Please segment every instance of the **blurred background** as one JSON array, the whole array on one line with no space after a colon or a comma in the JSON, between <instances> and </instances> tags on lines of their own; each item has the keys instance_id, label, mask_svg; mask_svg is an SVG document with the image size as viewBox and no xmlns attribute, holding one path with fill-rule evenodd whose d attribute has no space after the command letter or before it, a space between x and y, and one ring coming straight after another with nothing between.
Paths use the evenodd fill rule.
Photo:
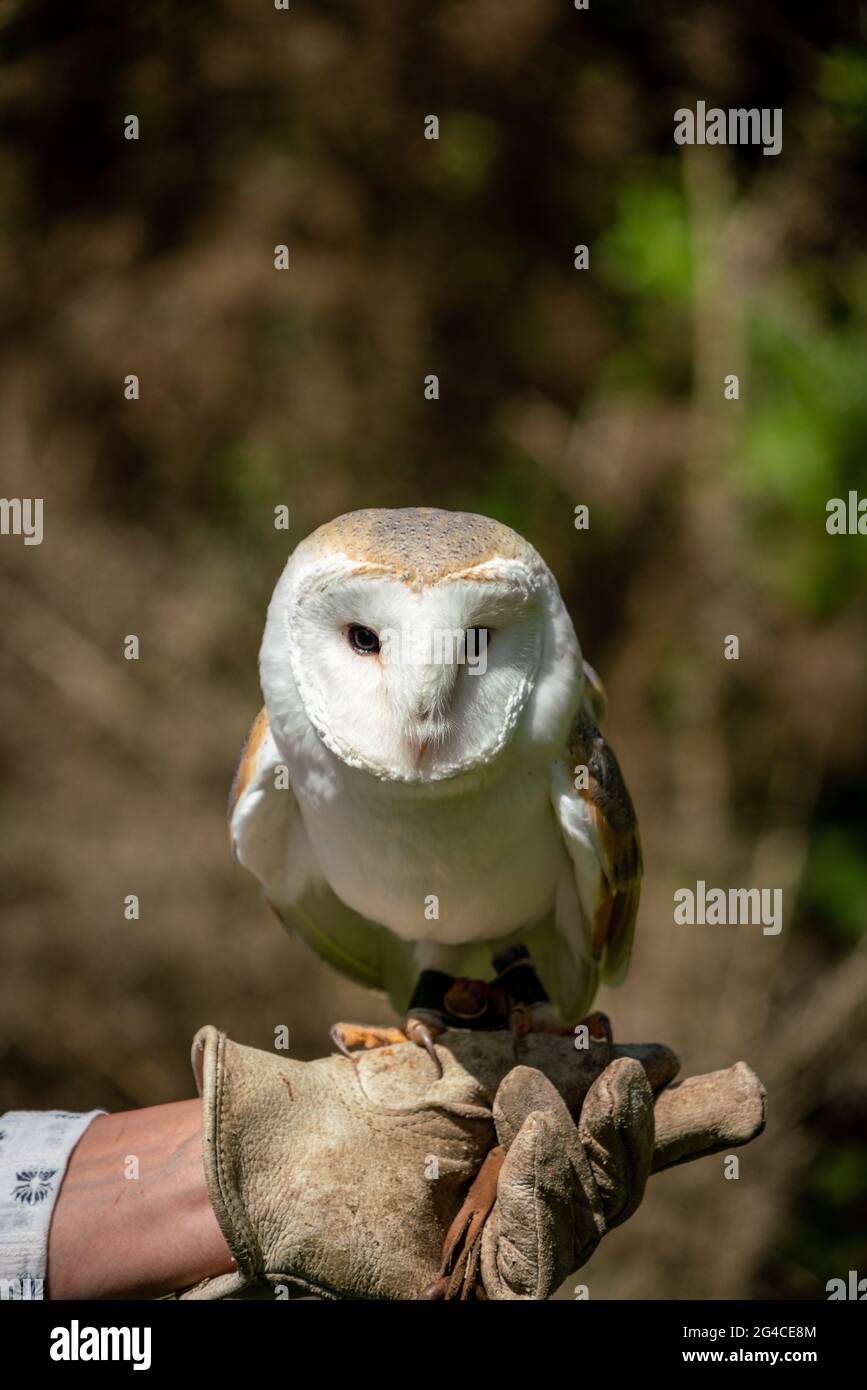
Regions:
<instances>
[{"instance_id":1,"label":"blurred background","mask_svg":"<svg viewBox=\"0 0 867 1390\"><path fill-rule=\"evenodd\" d=\"M741 1154L741 1180L725 1181L721 1156L655 1177L639 1216L609 1237L580 1277L594 1297L825 1298L825 1280L867 1270L866 538L826 534L826 501L867 485L864 10L847 3L599 4L580 14L565 0L293 4L288 14L234 0L76 6L0 3L2 67L0 464L4 497L44 497L44 544L0 537L2 890L0 1107L139 1107L191 1095L189 1039L205 1021L263 1048L285 1022L296 1056L322 1055L334 1018L390 1019L386 1003L338 979L283 933L228 850L223 811L238 749L260 703L255 659L267 600L292 545L319 523L354 507L426 504L486 512L524 533L549 561L611 700L607 729L633 791L644 836L646 880L631 974L622 990L601 994L620 1039L665 1039L693 1073L747 1059L769 1087L767 1134ZM785 929L674 927L672 893L701 877L710 885L782 887ZM675 146L672 112L701 98L710 105L782 107L783 151ZM141 400L124 400L126 374L140 375ZM726 374L740 375L740 400L723 399ZM590 246L590 269L573 269L575 244ZM140 637L141 660L123 660L126 635ZM124 920L127 894L140 895L140 921ZM423 139L425 115L439 116L439 142ZM123 139L126 115L140 117L139 142ZM423 398L426 374L439 375L440 400ZM740 660L722 658L726 635L739 636ZM289 245L290 270L273 268L278 243ZM279 504L290 507L290 532L272 525ZM579 503L590 507L590 530L572 526Z\"/></svg>"}]
</instances>

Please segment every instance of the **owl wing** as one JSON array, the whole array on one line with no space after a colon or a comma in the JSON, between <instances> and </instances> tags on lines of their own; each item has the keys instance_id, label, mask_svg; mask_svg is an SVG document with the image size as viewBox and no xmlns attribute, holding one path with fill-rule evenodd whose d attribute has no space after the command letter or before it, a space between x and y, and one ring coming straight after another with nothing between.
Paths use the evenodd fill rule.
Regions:
<instances>
[{"instance_id":1,"label":"owl wing","mask_svg":"<svg viewBox=\"0 0 867 1390\"><path fill-rule=\"evenodd\" d=\"M604 709L605 692L592 668L586 668L589 685L569 737L565 753L556 766L553 800L564 841L572 863L580 915L581 946L598 964L603 981L611 984L621 984L628 968L640 895L642 860L639 832L635 812L615 754L599 730L596 713Z\"/></svg>"},{"instance_id":2,"label":"owl wing","mask_svg":"<svg viewBox=\"0 0 867 1390\"><path fill-rule=\"evenodd\" d=\"M234 858L258 878L269 904L282 923L298 934L313 951L336 970L367 987L387 991L398 1010L406 1005L414 982L411 949L385 929L357 914L337 897L320 872L286 768L270 729L267 711L263 708L253 723L241 753L230 794L228 812L230 842Z\"/></svg>"},{"instance_id":3,"label":"owl wing","mask_svg":"<svg viewBox=\"0 0 867 1390\"><path fill-rule=\"evenodd\" d=\"M284 786L280 777L281 759L270 729L267 713L264 707L251 726L241 752L229 796L228 817L230 844L234 858L252 872L263 886L270 901L274 893L289 902L302 891L304 874L301 862L292 862L293 844L301 827L298 803L286 776Z\"/></svg>"}]
</instances>

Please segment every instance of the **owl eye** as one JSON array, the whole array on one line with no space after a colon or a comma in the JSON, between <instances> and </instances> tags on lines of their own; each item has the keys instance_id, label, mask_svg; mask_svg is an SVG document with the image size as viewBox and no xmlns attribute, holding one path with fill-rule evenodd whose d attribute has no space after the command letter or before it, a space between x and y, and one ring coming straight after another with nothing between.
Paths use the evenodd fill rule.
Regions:
<instances>
[{"instance_id":1,"label":"owl eye","mask_svg":"<svg viewBox=\"0 0 867 1390\"><path fill-rule=\"evenodd\" d=\"M371 629L362 625L351 623L345 629L346 636L350 646L359 654L366 655L377 654L380 650L380 642L376 633Z\"/></svg>"},{"instance_id":2,"label":"owl eye","mask_svg":"<svg viewBox=\"0 0 867 1390\"><path fill-rule=\"evenodd\" d=\"M465 640L467 649L472 653L477 655L489 646L493 636L492 630L484 627L472 627L466 629Z\"/></svg>"}]
</instances>

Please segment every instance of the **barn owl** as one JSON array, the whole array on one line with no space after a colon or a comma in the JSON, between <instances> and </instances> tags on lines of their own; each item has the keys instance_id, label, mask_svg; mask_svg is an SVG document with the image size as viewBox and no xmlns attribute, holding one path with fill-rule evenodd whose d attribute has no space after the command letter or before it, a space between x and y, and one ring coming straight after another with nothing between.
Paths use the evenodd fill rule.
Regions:
<instances>
[{"instance_id":1,"label":"barn owl","mask_svg":"<svg viewBox=\"0 0 867 1390\"><path fill-rule=\"evenodd\" d=\"M264 703L242 751L230 799L230 837L235 858L256 876L277 916L338 971L386 995L406 1021L403 1031L337 1023L332 1035L343 1052L409 1037L437 1055L432 1041L445 1026L512 1026L513 1030L571 1031L590 1006L600 979L618 984L628 968L640 889L641 851L634 811L615 756L599 731L606 699L599 679L585 661L553 575L536 550L508 526L481 516L428 508L351 512L319 528L295 548L273 592L259 655Z\"/></svg>"}]
</instances>

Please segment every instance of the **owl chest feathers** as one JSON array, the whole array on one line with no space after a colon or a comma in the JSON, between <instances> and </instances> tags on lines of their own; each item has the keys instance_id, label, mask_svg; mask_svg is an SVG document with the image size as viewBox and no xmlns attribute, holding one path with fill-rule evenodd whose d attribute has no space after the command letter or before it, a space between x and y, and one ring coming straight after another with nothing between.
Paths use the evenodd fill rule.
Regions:
<instances>
[{"instance_id":1,"label":"owl chest feathers","mask_svg":"<svg viewBox=\"0 0 867 1390\"><path fill-rule=\"evenodd\" d=\"M496 938L536 921L551 908L565 856L550 799L548 769L518 764L495 781L448 795L431 795L431 788L394 787L333 765L309 780L302 775L294 785L311 850L323 879L349 907L408 941L429 939L449 944Z\"/></svg>"}]
</instances>

